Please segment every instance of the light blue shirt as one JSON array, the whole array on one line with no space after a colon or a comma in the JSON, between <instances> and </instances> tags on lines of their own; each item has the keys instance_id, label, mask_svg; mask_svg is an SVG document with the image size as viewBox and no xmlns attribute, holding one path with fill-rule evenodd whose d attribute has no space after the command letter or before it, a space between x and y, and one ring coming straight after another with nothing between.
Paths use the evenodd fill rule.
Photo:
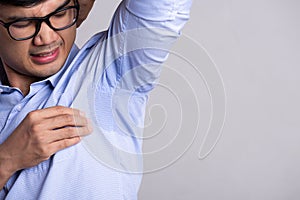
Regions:
<instances>
[{"instance_id":1,"label":"light blue shirt","mask_svg":"<svg viewBox=\"0 0 300 200\"><path fill-rule=\"evenodd\" d=\"M80 50L74 45L65 64L58 73L45 80L31 84L29 94L24 97L18 88L13 88L0 84L0 142L3 143L30 111L59 105L77 108L86 112L88 117L92 119L94 130L92 134L84 139L81 143L58 152L49 159L36 166L22 170L14 174L0 192L0 199L14 200L18 199L59 199L132 200L136 199L142 176L143 169L142 162L142 135L144 119L144 113L148 94L153 88L160 75L160 64L166 60L168 55L168 50L180 34L180 30L188 19L191 0L124 0L117 9L108 30L95 35Z\"/></svg>"}]
</instances>

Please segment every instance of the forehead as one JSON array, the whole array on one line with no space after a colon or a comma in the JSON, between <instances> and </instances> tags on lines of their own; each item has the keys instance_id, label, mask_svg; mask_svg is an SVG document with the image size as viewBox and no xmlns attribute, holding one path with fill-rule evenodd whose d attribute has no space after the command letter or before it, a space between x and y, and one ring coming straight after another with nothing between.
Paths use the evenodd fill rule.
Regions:
<instances>
[{"instance_id":1,"label":"forehead","mask_svg":"<svg viewBox=\"0 0 300 200\"><path fill-rule=\"evenodd\" d=\"M71 1L69 0L45 0L40 3L36 5L30 6L22 6L4 5L0 4L0 19L4 21L10 21L14 19L26 17L42 17L54 11L61 6Z\"/></svg>"}]
</instances>

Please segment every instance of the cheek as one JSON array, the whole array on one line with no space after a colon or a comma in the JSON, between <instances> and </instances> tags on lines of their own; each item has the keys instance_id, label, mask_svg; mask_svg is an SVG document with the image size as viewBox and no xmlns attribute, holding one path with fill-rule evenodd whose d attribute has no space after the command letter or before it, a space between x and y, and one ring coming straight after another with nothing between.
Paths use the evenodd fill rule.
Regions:
<instances>
[{"instance_id":1,"label":"cheek","mask_svg":"<svg viewBox=\"0 0 300 200\"><path fill-rule=\"evenodd\" d=\"M0 28L0 41L6 40L10 39L10 37L6 29L1 25Z\"/></svg>"},{"instance_id":2,"label":"cheek","mask_svg":"<svg viewBox=\"0 0 300 200\"><path fill-rule=\"evenodd\" d=\"M3 57L5 52L6 52L7 48L7 44L6 44L8 39L5 33L3 31L1 26L0 29L0 45L1 43L0 48L0 57Z\"/></svg>"},{"instance_id":3,"label":"cheek","mask_svg":"<svg viewBox=\"0 0 300 200\"><path fill-rule=\"evenodd\" d=\"M27 43L14 41L11 39L0 37L0 56L3 62L8 63L6 64L17 63L22 63L26 62L28 53L28 47Z\"/></svg>"},{"instance_id":4,"label":"cheek","mask_svg":"<svg viewBox=\"0 0 300 200\"><path fill-rule=\"evenodd\" d=\"M72 28L68 29L63 33L62 32L62 37L66 45L67 49L70 49L72 46L75 40L76 34L76 27L70 27Z\"/></svg>"}]
</instances>

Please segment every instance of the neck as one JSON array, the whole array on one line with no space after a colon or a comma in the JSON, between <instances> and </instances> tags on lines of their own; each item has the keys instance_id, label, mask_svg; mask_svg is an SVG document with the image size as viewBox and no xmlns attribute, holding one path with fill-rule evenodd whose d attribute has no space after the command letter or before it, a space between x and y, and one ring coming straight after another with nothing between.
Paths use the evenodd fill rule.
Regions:
<instances>
[{"instance_id":1,"label":"neck","mask_svg":"<svg viewBox=\"0 0 300 200\"><path fill-rule=\"evenodd\" d=\"M11 87L19 88L24 96L25 96L29 93L30 87L30 85L34 82L39 81L39 80L33 77L32 78L28 78L28 76L21 74L17 72L13 69L5 65L1 65L1 81L3 85L7 85Z\"/></svg>"}]
</instances>

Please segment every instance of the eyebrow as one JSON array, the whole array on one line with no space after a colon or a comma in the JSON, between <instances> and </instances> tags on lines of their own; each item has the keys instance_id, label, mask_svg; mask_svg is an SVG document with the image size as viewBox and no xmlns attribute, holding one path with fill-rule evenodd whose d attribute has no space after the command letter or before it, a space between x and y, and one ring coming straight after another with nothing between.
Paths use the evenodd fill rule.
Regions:
<instances>
[{"instance_id":1,"label":"eyebrow","mask_svg":"<svg viewBox=\"0 0 300 200\"><path fill-rule=\"evenodd\" d=\"M11 16L7 18L6 19L6 20L11 22L16 20L21 19L27 18L28 17L18 16ZM67 0L62 4L58 7L58 8L53 11L54 12L61 9L70 3L71 0ZM32 18L31 16L30 18Z\"/></svg>"}]
</instances>

